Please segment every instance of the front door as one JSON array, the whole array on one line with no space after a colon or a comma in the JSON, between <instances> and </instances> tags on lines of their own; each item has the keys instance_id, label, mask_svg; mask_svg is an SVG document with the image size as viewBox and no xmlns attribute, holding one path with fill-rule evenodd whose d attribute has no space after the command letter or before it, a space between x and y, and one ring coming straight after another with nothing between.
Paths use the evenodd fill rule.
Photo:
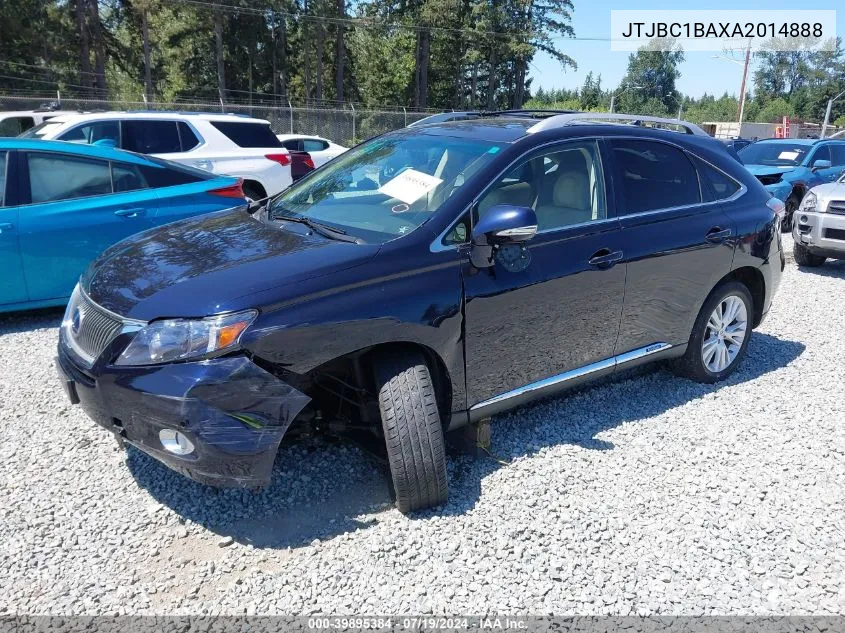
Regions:
<instances>
[{"instance_id":1,"label":"front door","mask_svg":"<svg viewBox=\"0 0 845 633\"><path fill-rule=\"evenodd\" d=\"M467 374L468 405L488 414L515 404L521 392L555 386L594 364L612 358L617 338L625 284L625 266L619 226L606 191L599 144L594 139L557 144L527 156L486 191L476 203L476 213L482 215L497 203L532 207L538 216L538 233L524 248L510 245L499 250L492 268L477 269L467 262L463 268L466 328L465 350ZM592 376L612 369L612 361L589 368Z\"/></svg>"}]
</instances>

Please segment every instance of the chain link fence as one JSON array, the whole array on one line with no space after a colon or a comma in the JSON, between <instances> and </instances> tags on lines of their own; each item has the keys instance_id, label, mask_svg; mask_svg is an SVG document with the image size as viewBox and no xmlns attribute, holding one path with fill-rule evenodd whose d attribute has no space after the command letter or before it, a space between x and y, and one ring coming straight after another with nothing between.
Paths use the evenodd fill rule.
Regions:
<instances>
[{"instance_id":1,"label":"chain link fence","mask_svg":"<svg viewBox=\"0 0 845 633\"><path fill-rule=\"evenodd\" d=\"M81 99L62 99L59 105L62 111L82 111L86 112L126 110L197 112L221 112L244 115L268 120L276 134L292 133L322 136L342 145L350 146L369 138L405 126L430 114L423 112L415 112L360 109L352 105L341 108L316 108L291 106L283 107L267 105L229 104L222 106L213 102L169 103L158 103ZM56 99L9 96L0 95L0 111L36 109L48 103L57 103Z\"/></svg>"}]
</instances>

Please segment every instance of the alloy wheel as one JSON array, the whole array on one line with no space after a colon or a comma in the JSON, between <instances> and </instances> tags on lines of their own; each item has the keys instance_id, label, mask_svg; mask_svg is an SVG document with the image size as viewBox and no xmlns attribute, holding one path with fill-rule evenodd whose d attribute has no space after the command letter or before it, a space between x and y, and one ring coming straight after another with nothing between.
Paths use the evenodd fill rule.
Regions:
<instances>
[{"instance_id":1,"label":"alloy wheel","mask_svg":"<svg viewBox=\"0 0 845 633\"><path fill-rule=\"evenodd\" d=\"M736 295L728 295L716 306L707 323L705 335L702 344L702 360L707 370L715 374L725 371L734 361L742 348L743 342L747 334L748 324L747 310L744 301Z\"/></svg>"}]
</instances>

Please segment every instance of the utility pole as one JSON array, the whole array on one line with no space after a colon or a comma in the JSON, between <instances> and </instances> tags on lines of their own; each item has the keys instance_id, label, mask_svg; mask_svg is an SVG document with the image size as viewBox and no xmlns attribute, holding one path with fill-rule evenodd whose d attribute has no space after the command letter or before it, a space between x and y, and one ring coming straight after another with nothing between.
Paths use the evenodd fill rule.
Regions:
<instances>
[{"instance_id":1,"label":"utility pole","mask_svg":"<svg viewBox=\"0 0 845 633\"><path fill-rule=\"evenodd\" d=\"M737 117L741 132L741 127L744 117L744 111L746 99L746 91L747 79L751 56L751 41L749 38L748 46L747 44L742 80Z\"/></svg>"},{"instance_id":2,"label":"utility pole","mask_svg":"<svg viewBox=\"0 0 845 633\"><path fill-rule=\"evenodd\" d=\"M824 120L820 136L822 139L826 137L827 128L829 127L829 123L833 104L836 100L845 95L845 90L828 101Z\"/></svg>"}]
</instances>

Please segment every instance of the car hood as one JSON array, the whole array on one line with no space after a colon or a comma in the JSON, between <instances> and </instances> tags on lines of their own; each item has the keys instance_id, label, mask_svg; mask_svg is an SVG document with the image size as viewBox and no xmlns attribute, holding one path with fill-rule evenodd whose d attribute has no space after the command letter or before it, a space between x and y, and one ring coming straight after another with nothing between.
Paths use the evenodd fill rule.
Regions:
<instances>
[{"instance_id":1,"label":"car hood","mask_svg":"<svg viewBox=\"0 0 845 633\"><path fill-rule=\"evenodd\" d=\"M198 317L252 307L250 297L258 293L340 271L366 262L378 252L380 246L336 241L311 233L302 226L263 222L250 216L243 210L226 210L170 224L138 234L111 247L90 265L81 280L82 288L95 303L121 316L144 321L167 317Z\"/></svg>"},{"instance_id":2,"label":"car hood","mask_svg":"<svg viewBox=\"0 0 845 633\"><path fill-rule=\"evenodd\" d=\"M795 166L772 166L768 165L746 164L745 167L753 176L772 176L784 174L798 168Z\"/></svg>"}]
</instances>

